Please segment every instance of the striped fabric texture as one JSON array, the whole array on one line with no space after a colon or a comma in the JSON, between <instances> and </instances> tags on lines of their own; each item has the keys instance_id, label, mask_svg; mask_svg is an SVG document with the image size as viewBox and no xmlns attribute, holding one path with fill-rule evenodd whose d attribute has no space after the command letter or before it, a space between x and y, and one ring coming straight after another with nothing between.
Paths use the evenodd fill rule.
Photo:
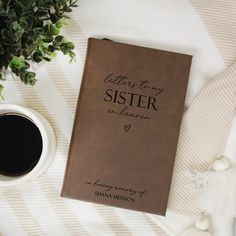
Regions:
<instances>
[{"instance_id":1,"label":"striped fabric texture","mask_svg":"<svg viewBox=\"0 0 236 236\"><path fill-rule=\"evenodd\" d=\"M236 14L236 2L228 0L226 1L192 1L193 5L199 13L213 39L216 43L224 59L227 68L201 90L185 113L182 121L182 125L177 153L176 162L169 203L169 208L180 213L196 214L195 203L194 205L196 193L189 191L190 182L187 177L190 170L198 171L206 171L215 156L223 153L232 122L236 104Z\"/></svg>"},{"instance_id":2,"label":"striped fabric texture","mask_svg":"<svg viewBox=\"0 0 236 236\"><path fill-rule=\"evenodd\" d=\"M161 236L168 235L177 236L183 224L189 221L181 215L195 216L200 212L195 205L195 193L189 191L189 184L186 176L190 170L199 171L205 171L214 156L223 152L232 121L236 103L235 93L236 87L236 31L236 2L232 0L222 1L218 0L192 1L178 0L174 4L173 0L163 1L157 3L174 12L172 6L178 2L179 6L187 9L191 8L197 17L216 47L226 69L210 80L194 98L184 113L180 135L169 201L168 214L176 216L167 218L116 208L79 201L61 198L60 195L75 111L83 69L88 35L80 25L75 11L63 33L76 44L77 63L68 64L69 59L61 55L52 62L34 66L39 78L37 84L33 87L26 86L17 80L9 78L4 84L5 88L5 98L4 103L12 103L21 104L35 109L47 118L55 131L57 142L56 158L51 167L42 175L36 179L24 185L0 190L0 236L48 235L52 236L69 235L81 236L94 235L98 236L127 235L136 236L140 235L155 236ZM150 8L155 4L152 0L147 0ZM99 8L99 4L93 6L95 10ZM160 22L158 26L165 24L165 22Z\"/></svg>"}]
</instances>

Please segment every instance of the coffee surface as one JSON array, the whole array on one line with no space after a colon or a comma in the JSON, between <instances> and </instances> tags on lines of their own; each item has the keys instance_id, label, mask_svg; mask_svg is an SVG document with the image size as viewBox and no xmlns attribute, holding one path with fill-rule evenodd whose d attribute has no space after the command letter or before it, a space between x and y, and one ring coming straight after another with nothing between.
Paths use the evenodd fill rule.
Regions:
<instances>
[{"instance_id":1,"label":"coffee surface","mask_svg":"<svg viewBox=\"0 0 236 236\"><path fill-rule=\"evenodd\" d=\"M25 117L19 115L11 114L0 115L0 174L8 176L19 176L27 173L33 169L38 162L40 158L42 151L43 143L41 134L38 128L32 121Z\"/></svg>"}]
</instances>

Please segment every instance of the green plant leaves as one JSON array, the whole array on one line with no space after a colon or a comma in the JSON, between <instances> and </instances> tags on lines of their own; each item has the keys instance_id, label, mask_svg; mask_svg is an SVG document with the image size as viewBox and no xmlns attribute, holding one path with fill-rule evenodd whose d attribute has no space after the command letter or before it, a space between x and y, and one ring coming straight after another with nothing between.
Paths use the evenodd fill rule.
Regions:
<instances>
[{"instance_id":1,"label":"green plant leaves","mask_svg":"<svg viewBox=\"0 0 236 236\"><path fill-rule=\"evenodd\" d=\"M63 27L65 23L65 20L63 19L58 20L55 24L55 26L59 29Z\"/></svg>"},{"instance_id":2,"label":"green plant leaves","mask_svg":"<svg viewBox=\"0 0 236 236\"><path fill-rule=\"evenodd\" d=\"M13 36L14 36L14 40L16 41L21 38L24 32L24 28L22 28L20 24L16 21L15 21L11 23L9 29L10 34Z\"/></svg>"},{"instance_id":3,"label":"green plant leaves","mask_svg":"<svg viewBox=\"0 0 236 236\"><path fill-rule=\"evenodd\" d=\"M7 15L6 11L4 11L6 10L0 7L0 16L2 17L6 17Z\"/></svg>"},{"instance_id":4,"label":"green plant leaves","mask_svg":"<svg viewBox=\"0 0 236 236\"><path fill-rule=\"evenodd\" d=\"M16 70L14 69L19 70L20 70L25 67L25 58L23 56L17 57L18 56L13 56L9 65L11 69Z\"/></svg>"},{"instance_id":5,"label":"green plant leaves","mask_svg":"<svg viewBox=\"0 0 236 236\"><path fill-rule=\"evenodd\" d=\"M33 61L37 62L38 63L42 61L43 60L42 55L43 54L39 51L35 51L37 52L34 52L32 57Z\"/></svg>"},{"instance_id":6,"label":"green plant leaves","mask_svg":"<svg viewBox=\"0 0 236 236\"><path fill-rule=\"evenodd\" d=\"M23 71L20 73L20 77L21 81L25 83L26 84L34 85L35 84L37 80L36 79L36 74L34 72L28 71Z\"/></svg>"},{"instance_id":7,"label":"green plant leaves","mask_svg":"<svg viewBox=\"0 0 236 236\"><path fill-rule=\"evenodd\" d=\"M2 96L3 90L4 88L2 84L0 84L0 95L1 99L4 99L3 94Z\"/></svg>"},{"instance_id":8,"label":"green plant leaves","mask_svg":"<svg viewBox=\"0 0 236 236\"><path fill-rule=\"evenodd\" d=\"M18 57L14 55L10 62L9 66L14 73L18 76L20 76L21 81L25 83L26 84L34 85L36 81L36 74L33 72L27 70L31 67L30 66L29 63L24 60L26 59L22 56Z\"/></svg>"},{"instance_id":9,"label":"green plant leaves","mask_svg":"<svg viewBox=\"0 0 236 236\"><path fill-rule=\"evenodd\" d=\"M23 6L24 10L27 10L33 7L34 5L35 7L35 4L36 0L15 0L17 5Z\"/></svg>"},{"instance_id":10,"label":"green plant leaves","mask_svg":"<svg viewBox=\"0 0 236 236\"><path fill-rule=\"evenodd\" d=\"M77 0L0 0L0 80L4 79L2 71L8 68L26 84L34 85L36 81L36 74L30 70L29 72L30 66L29 62L32 61L38 63L45 61L49 61L57 55L57 51L62 51L64 55L68 55L71 61L75 60L74 44L61 35L60 34L61 29L66 23L64 17L66 13L71 11L73 7L76 7ZM3 85L0 83L0 94L3 89Z\"/></svg>"},{"instance_id":11,"label":"green plant leaves","mask_svg":"<svg viewBox=\"0 0 236 236\"><path fill-rule=\"evenodd\" d=\"M56 36L54 42L57 44L63 43L62 42L64 39L64 37L60 35L58 36Z\"/></svg>"},{"instance_id":12,"label":"green plant leaves","mask_svg":"<svg viewBox=\"0 0 236 236\"><path fill-rule=\"evenodd\" d=\"M3 99L4 99L2 94L4 87L1 83L0 86L0 98ZM0 80L3 81L5 80L5 78L2 72L0 74Z\"/></svg>"},{"instance_id":13,"label":"green plant leaves","mask_svg":"<svg viewBox=\"0 0 236 236\"><path fill-rule=\"evenodd\" d=\"M28 17L21 17L19 21L20 26L27 32L30 32L32 29L33 25L33 21Z\"/></svg>"}]
</instances>

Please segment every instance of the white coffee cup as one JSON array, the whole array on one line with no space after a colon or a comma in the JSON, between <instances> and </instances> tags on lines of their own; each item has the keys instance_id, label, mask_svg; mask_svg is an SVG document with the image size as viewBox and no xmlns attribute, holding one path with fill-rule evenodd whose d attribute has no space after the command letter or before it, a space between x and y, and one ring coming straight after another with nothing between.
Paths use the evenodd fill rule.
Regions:
<instances>
[{"instance_id":1,"label":"white coffee cup","mask_svg":"<svg viewBox=\"0 0 236 236\"><path fill-rule=\"evenodd\" d=\"M21 176L13 177L6 176L0 174L0 187L8 187L13 186L24 183L33 179L43 173L50 165L53 161L55 157L56 145L56 141L54 133L52 128L48 121L39 113L32 109L23 106L10 104L0 104L0 114L12 113L21 115L27 118L33 122L38 128L41 134L43 146L42 147L42 152L39 160L35 167L29 172Z\"/></svg>"}]
</instances>

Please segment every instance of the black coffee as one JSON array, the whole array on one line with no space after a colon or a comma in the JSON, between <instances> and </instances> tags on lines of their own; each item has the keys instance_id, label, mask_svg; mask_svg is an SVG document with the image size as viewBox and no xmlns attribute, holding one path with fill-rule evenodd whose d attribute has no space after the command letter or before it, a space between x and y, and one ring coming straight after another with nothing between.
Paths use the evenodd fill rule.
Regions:
<instances>
[{"instance_id":1,"label":"black coffee","mask_svg":"<svg viewBox=\"0 0 236 236\"><path fill-rule=\"evenodd\" d=\"M8 176L19 176L27 173L33 169L38 162L40 158L42 151L42 137L38 128L31 120L22 116L16 114L10 113L8 114L0 115L0 174Z\"/></svg>"}]
</instances>

